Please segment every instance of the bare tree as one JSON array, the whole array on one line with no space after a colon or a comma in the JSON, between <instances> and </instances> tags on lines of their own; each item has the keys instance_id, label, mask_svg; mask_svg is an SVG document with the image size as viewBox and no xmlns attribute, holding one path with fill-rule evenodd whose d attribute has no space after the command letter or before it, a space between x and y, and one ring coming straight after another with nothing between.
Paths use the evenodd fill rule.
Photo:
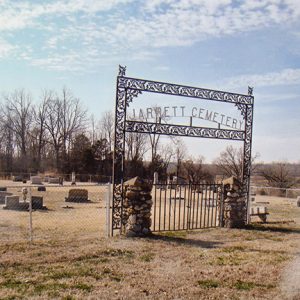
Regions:
<instances>
[{"instance_id":1,"label":"bare tree","mask_svg":"<svg viewBox=\"0 0 300 300\"><path fill-rule=\"evenodd\" d=\"M176 173L177 177L181 176L182 167L182 163L187 154L187 151L186 146L183 141L183 140L177 137L175 138L173 138L173 142L175 145L175 150L176 168Z\"/></svg>"},{"instance_id":2,"label":"bare tree","mask_svg":"<svg viewBox=\"0 0 300 300\"><path fill-rule=\"evenodd\" d=\"M57 95L48 101L47 100L47 105L45 125L46 128L51 137L50 142L53 146L55 151L56 159L56 167L58 168L60 165L60 155L65 161L67 151L70 147L70 144L72 140L72 137L79 133L84 129L86 118L86 111L82 109L79 99L74 97L70 91L65 88L63 88L61 97L57 96Z\"/></svg>"},{"instance_id":3,"label":"bare tree","mask_svg":"<svg viewBox=\"0 0 300 300\"><path fill-rule=\"evenodd\" d=\"M34 124L32 129L30 132L33 148L35 148L33 155L36 159L36 169L40 171L41 165L42 152L46 144L46 121L49 107L49 103L54 97L54 92L50 90L43 90L41 97L41 102L34 108L33 112L33 116Z\"/></svg>"},{"instance_id":4,"label":"bare tree","mask_svg":"<svg viewBox=\"0 0 300 300\"><path fill-rule=\"evenodd\" d=\"M163 168L167 171L169 167L170 163L176 152L174 148L174 147L173 143L168 143L168 144L161 146L160 152L160 156L164 165Z\"/></svg>"},{"instance_id":5,"label":"bare tree","mask_svg":"<svg viewBox=\"0 0 300 300\"><path fill-rule=\"evenodd\" d=\"M127 133L125 138L126 148L127 149L126 154L126 159L129 161L134 161L143 160L144 155L147 151L147 138L145 134L139 133Z\"/></svg>"},{"instance_id":6,"label":"bare tree","mask_svg":"<svg viewBox=\"0 0 300 300\"><path fill-rule=\"evenodd\" d=\"M107 140L109 147L109 148L112 152L114 133L114 116L112 112L113 111L106 111L102 116L102 117L100 121L100 126L102 138L104 138Z\"/></svg>"},{"instance_id":7,"label":"bare tree","mask_svg":"<svg viewBox=\"0 0 300 300\"><path fill-rule=\"evenodd\" d=\"M220 155L214 162L216 164L217 168L224 176L229 177L233 176L237 178L238 180L242 181L243 179L243 149L241 148L235 148L231 146L228 146ZM259 156L258 152L253 157L252 155L251 164L251 172L253 171L255 167L254 162Z\"/></svg>"},{"instance_id":8,"label":"bare tree","mask_svg":"<svg viewBox=\"0 0 300 300\"><path fill-rule=\"evenodd\" d=\"M18 147L20 151L21 161L23 171L27 170L27 149L28 141L30 126L32 122L32 114L31 95L25 92L22 88L21 90L16 90L11 94L5 96L6 103L4 108L5 112L5 118L1 121L4 122L6 127L14 133Z\"/></svg>"},{"instance_id":9,"label":"bare tree","mask_svg":"<svg viewBox=\"0 0 300 300\"><path fill-rule=\"evenodd\" d=\"M195 183L199 183L202 181L212 181L212 177L213 177L204 166L204 158L203 156L199 156L196 160L194 157L191 157L187 160L183 162L182 166L186 177L187 177L190 182Z\"/></svg>"},{"instance_id":10,"label":"bare tree","mask_svg":"<svg viewBox=\"0 0 300 300\"><path fill-rule=\"evenodd\" d=\"M291 164L283 161L281 162L277 162L270 165L264 166L261 172L261 174L267 181L269 186L281 188L285 190L286 189L293 187L296 183L297 182L296 178L292 173L291 168Z\"/></svg>"}]
</instances>

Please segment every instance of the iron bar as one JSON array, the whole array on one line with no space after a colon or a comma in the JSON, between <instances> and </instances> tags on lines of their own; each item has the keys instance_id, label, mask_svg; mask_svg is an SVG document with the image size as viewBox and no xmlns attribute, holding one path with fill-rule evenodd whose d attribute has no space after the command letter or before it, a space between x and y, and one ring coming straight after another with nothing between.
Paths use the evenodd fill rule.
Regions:
<instances>
[{"instance_id":1,"label":"iron bar","mask_svg":"<svg viewBox=\"0 0 300 300\"><path fill-rule=\"evenodd\" d=\"M222 129L206 127L201 127L181 125L171 124L163 124L151 122L134 121L130 120L125 123L126 132L130 132L141 133L166 135L192 137L210 138L214 139L231 140L243 141L245 138L245 131L236 130Z\"/></svg>"}]
</instances>

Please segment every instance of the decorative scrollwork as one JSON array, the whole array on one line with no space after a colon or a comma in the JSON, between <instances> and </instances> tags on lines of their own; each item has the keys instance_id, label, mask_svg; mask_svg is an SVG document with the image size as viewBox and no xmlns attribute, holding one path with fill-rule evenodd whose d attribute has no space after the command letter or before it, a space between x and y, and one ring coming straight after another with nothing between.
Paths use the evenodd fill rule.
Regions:
<instances>
[{"instance_id":1,"label":"decorative scrollwork","mask_svg":"<svg viewBox=\"0 0 300 300\"><path fill-rule=\"evenodd\" d=\"M126 89L138 90L143 91L160 93L165 94L169 94L188 97L225 102L234 103L253 104L253 96L220 91L184 86L169 83L157 82L146 80L124 77L119 77L118 83L119 87L122 87Z\"/></svg>"},{"instance_id":2,"label":"decorative scrollwork","mask_svg":"<svg viewBox=\"0 0 300 300\"><path fill-rule=\"evenodd\" d=\"M126 67L119 66L119 73L117 81L117 91L115 121L115 134L113 171L113 192L112 215L112 232L115 230L121 230L123 219L123 186L122 182L124 174L125 132L149 133L158 134L208 138L234 140L240 140L244 141L243 174L243 191L245 198L249 195L249 189L251 164L252 131L253 109L254 96L252 96L253 88L248 87L248 95L237 94L226 92L178 85L169 83L157 82L146 80L125 77ZM240 110L245 122L245 127L244 131L200 127L155 123L130 121L126 120L126 110L129 105L142 91L181 96L232 103Z\"/></svg>"},{"instance_id":3,"label":"decorative scrollwork","mask_svg":"<svg viewBox=\"0 0 300 300\"><path fill-rule=\"evenodd\" d=\"M246 119L246 109L247 105L239 103L236 103L235 106L239 109L244 120Z\"/></svg>"},{"instance_id":4,"label":"decorative scrollwork","mask_svg":"<svg viewBox=\"0 0 300 300\"><path fill-rule=\"evenodd\" d=\"M119 72L120 73L117 75L122 77L126 75L126 66L123 66L119 65Z\"/></svg>"},{"instance_id":5,"label":"decorative scrollwork","mask_svg":"<svg viewBox=\"0 0 300 300\"><path fill-rule=\"evenodd\" d=\"M125 126L125 130L128 132L144 133L168 135L178 136L197 137L210 138L219 139L240 140L244 140L245 136L244 131L221 129L201 127L193 127L180 125L166 124L145 122L133 121L126 121Z\"/></svg>"},{"instance_id":6,"label":"decorative scrollwork","mask_svg":"<svg viewBox=\"0 0 300 300\"><path fill-rule=\"evenodd\" d=\"M132 102L134 97L136 97L143 92L139 90L135 90L129 89L126 92L126 106L128 107L131 102Z\"/></svg>"},{"instance_id":7,"label":"decorative scrollwork","mask_svg":"<svg viewBox=\"0 0 300 300\"><path fill-rule=\"evenodd\" d=\"M253 94L253 87L248 86L248 95L252 96Z\"/></svg>"},{"instance_id":8,"label":"decorative scrollwork","mask_svg":"<svg viewBox=\"0 0 300 300\"><path fill-rule=\"evenodd\" d=\"M244 147L243 168L243 192L245 199L247 199L249 195L250 184L251 166L251 162L252 140L252 131L253 109L253 105L247 105L246 109L245 126L245 132Z\"/></svg>"}]
</instances>

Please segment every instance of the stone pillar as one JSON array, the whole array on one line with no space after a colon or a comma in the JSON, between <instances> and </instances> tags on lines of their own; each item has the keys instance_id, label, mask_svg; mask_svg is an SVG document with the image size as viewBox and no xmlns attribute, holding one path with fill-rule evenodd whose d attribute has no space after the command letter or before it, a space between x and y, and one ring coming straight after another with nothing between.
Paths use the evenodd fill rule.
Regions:
<instances>
[{"instance_id":1,"label":"stone pillar","mask_svg":"<svg viewBox=\"0 0 300 300\"><path fill-rule=\"evenodd\" d=\"M247 211L246 207L247 203L246 198L242 196L241 191L242 185L236 178L232 177L223 181L224 189L224 208L223 223L224 227L231 228L241 228L245 227L247 218Z\"/></svg>"},{"instance_id":2,"label":"stone pillar","mask_svg":"<svg viewBox=\"0 0 300 300\"><path fill-rule=\"evenodd\" d=\"M123 215L123 231L125 235L129 237L138 236L143 236L151 234L151 210L153 202L151 194L152 186L148 183L138 177L136 177L124 183L124 190Z\"/></svg>"}]
</instances>

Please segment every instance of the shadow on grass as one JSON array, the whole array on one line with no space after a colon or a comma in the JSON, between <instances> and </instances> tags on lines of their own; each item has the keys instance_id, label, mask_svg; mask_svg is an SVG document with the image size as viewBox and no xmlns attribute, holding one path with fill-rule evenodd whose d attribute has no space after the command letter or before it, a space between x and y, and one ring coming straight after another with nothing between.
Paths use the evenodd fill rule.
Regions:
<instances>
[{"instance_id":1,"label":"shadow on grass","mask_svg":"<svg viewBox=\"0 0 300 300\"><path fill-rule=\"evenodd\" d=\"M179 236L174 236L163 234L153 234L145 238L151 240L156 240L170 242L175 243L179 245L189 245L204 248L216 248L220 247L223 243L222 242L212 241L207 241L192 239L187 238Z\"/></svg>"},{"instance_id":2,"label":"shadow on grass","mask_svg":"<svg viewBox=\"0 0 300 300\"><path fill-rule=\"evenodd\" d=\"M266 224L262 224L256 223L247 225L245 229L247 230L266 231L276 232L287 233L295 233L300 234L300 228L298 227L284 227L279 225L285 225L288 223L280 222L269 222Z\"/></svg>"}]
</instances>

